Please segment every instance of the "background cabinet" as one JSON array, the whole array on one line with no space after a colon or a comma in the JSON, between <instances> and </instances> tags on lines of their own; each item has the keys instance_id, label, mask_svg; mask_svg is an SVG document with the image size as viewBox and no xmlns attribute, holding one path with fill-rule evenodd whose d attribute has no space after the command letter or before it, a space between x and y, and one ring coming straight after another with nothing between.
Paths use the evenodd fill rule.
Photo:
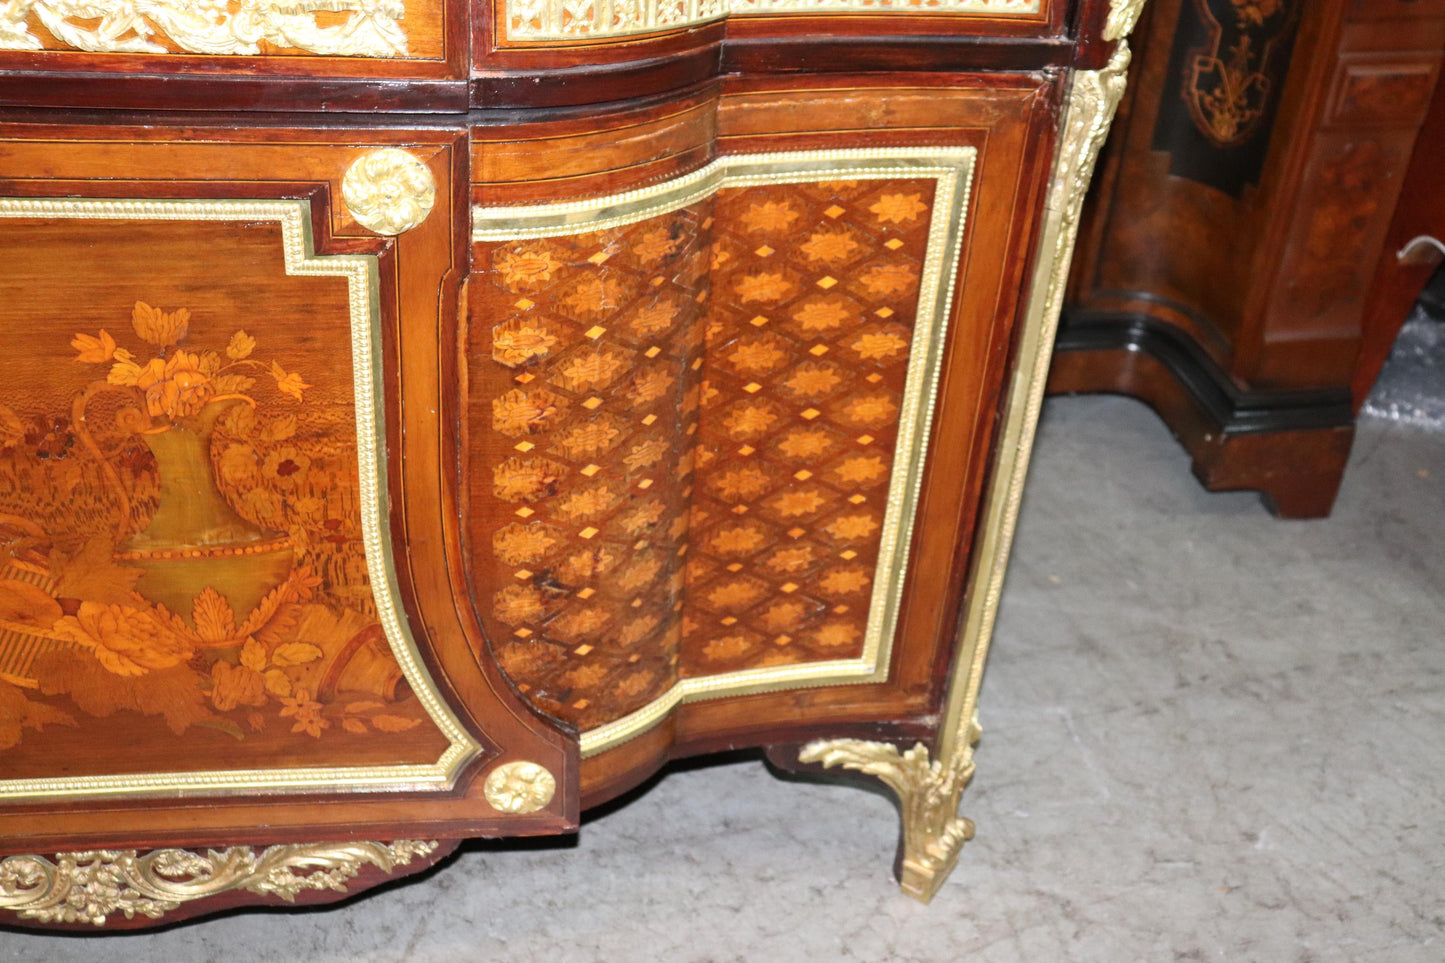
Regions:
<instances>
[{"instance_id":1,"label":"background cabinet","mask_svg":"<svg viewBox=\"0 0 1445 963\"><path fill-rule=\"evenodd\" d=\"M1273 510L1289 518L1328 514L1350 450L1354 415L1398 325L1368 321L1377 261L1395 257L1386 239L1421 127L1436 89L1445 42L1445 6L1431 2L1282 2L1244 5L1213 0L1161 0L1150 11L1136 84L1091 207L1052 383L1054 391L1115 391L1136 395L1154 406L1193 455L1195 472L1210 490L1259 489Z\"/></svg>"}]
</instances>

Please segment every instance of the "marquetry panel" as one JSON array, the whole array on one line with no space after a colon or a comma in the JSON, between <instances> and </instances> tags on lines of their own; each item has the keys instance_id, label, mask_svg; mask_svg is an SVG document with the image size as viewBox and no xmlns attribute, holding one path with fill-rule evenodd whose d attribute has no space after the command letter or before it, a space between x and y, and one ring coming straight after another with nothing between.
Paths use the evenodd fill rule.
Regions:
<instances>
[{"instance_id":1,"label":"marquetry panel","mask_svg":"<svg viewBox=\"0 0 1445 963\"><path fill-rule=\"evenodd\" d=\"M683 571L701 366L702 314L707 297L707 251L712 203L707 201L623 227L567 236L478 245L472 286L472 504L496 522L475 537L474 561L484 622L492 632L500 664L536 706L586 728L620 717L659 696L676 681Z\"/></svg>"},{"instance_id":2,"label":"marquetry panel","mask_svg":"<svg viewBox=\"0 0 1445 963\"><path fill-rule=\"evenodd\" d=\"M679 702L730 693L885 678L937 370L936 353L949 307L972 151L965 148L887 148L853 153L760 154L729 158L668 184L590 203L476 209L468 355L471 549L477 596L499 662L534 706L579 726L585 755L647 729Z\"/></svg>"},{"instance_id":3,"label":"marquetry panel","mask_svg":"<svg viewBox=\"0 0 1445 963\"><path fill-rule=\"evenodd\" d=\"M397 766L416 780L448 752L449 743L397 659L403 627L382 583L374 460L377 440L357 418L374 404L351 360L355 337L368 338L370 257L315 259L307 253L303 202L107 202L6 200L0 208L0 293L6 339L0 405L0 744L4 778L0 795L187 785L194 788L316 782L323 768Z\"/></svg>"},{"instance_id":4,"label":"marquetry panel","mask_svg":"<svg viewBox=\"0 0 1445 963\"><path fill-rule=\"evenodd\" d=\"M682 666L684 676L824 659L858 658L863 650L935 186L928 180L826 182L727 189L719 192L699 438Z\"/></svg>"}]
</instances>

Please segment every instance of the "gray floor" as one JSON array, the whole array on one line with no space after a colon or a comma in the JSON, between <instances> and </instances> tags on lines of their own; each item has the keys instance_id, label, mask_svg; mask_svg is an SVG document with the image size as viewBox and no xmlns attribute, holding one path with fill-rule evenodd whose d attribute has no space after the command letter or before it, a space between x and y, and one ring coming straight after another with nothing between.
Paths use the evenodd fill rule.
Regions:
<instances>
[{"instance_id":1,"label":"gray floor","mask_svg":"<svg viewBox=\"0 0 1445 963\"><path fill-rule=\"evenodd\" d=\"M0 934L0 960L335 961L809 960L1130 961L1430 961L1445 960L1445 739L1445 499L1445 436L1378 419L1363 425L1335 517L1319 523L1275 522L1252 495L1206 495L1192 479L1182 452L1149 410L1127 399L1058 399L1048 405L983 700L978 774L964 806L979 828L952 880L930 908L898 895L887 875L897 824L887 799L851 788L778 782L753 761L673 773L629 805L585 825L575 849L470 852L427 878L324 913L240 915L155 934L102 941Z\"/></svg>"}]
</instances>

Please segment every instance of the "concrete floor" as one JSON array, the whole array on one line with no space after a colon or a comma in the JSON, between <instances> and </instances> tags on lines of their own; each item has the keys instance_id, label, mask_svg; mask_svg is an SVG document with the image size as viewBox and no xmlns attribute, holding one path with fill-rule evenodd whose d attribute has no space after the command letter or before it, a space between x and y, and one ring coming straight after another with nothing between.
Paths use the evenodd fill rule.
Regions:
<instances>
[{"instance_id":1,"label":"concrete floor","mask_svg":"<svg viewBox=\"0 0 1445 963\"><path fill-rule=\"evenodd\" d=\"M322 913L237 915L154 934L101 940L0 934L0 960L548 961L886 960L891 961L1429 961L1445 960L1445 738L1445 498L1445 436L1379 420L1364 423L1334 518L1293 524L1270 519L1254 495L1206 495L1189 474L1185 456L1148 409L1122 398L1057 399L1048 405L981 709L985 735L964 810L979 826L953 878L929 908L898 895L888 875L897 821L888 799L847 787L779 782L752 760L674 772L629 804L587 823L575 847L469 851L424 879Z\"/></svg>"}]
</instances>

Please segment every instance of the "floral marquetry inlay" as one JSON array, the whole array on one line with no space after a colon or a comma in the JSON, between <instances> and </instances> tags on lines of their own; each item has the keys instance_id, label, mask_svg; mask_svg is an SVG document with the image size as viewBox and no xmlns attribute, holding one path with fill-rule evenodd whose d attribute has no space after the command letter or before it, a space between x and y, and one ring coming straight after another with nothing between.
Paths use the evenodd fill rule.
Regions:
<instances>
[{"instance_id":1,"label":"floral marquetry inlay","mask_svg":"<svg viewBox=\"0 0 1445 963\"><path fill-rule=\"evenodd\" d=\"M52 794L307 787L342 778L412 786L444 783L474 745L436 701L389 591L378 543L385 493L376 487L376 441L366 407L373 403L369 257L310 259L300 202L5 200L0 260L61 263L82 247L108 253L66 286L23 285L6 305L11 321L0 410L0 789L12 798ZM198 248L225 253L236 275L212 274L213 262L187 256Z\"/></svg>"}]
</instances>

